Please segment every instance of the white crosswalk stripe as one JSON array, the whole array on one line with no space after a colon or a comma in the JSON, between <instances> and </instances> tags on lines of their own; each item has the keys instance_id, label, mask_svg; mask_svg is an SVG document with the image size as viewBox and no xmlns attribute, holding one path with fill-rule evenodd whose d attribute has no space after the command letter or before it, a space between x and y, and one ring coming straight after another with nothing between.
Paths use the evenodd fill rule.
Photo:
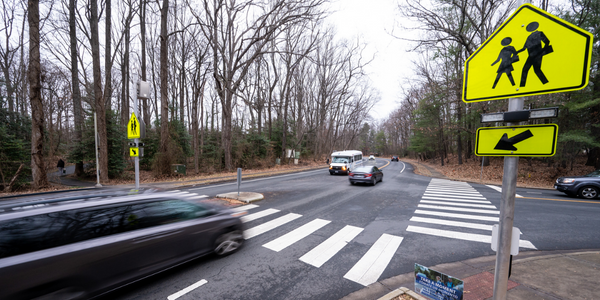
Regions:
<instances>
[{"instance_id":1,"label":"white crosswalk stripe","mask_svg":"<svg viewBox=\"0 0 600 300\"><path fill-rule=\"evenodd\" d=\"M387 234L383 234L371 247L368 251L343 277L366 286L377 281L393 257L393 256L404 238Z\"/></svg>"},{"instance_id":2,"label":"white crosswalk stripe","mask_svg":"<svg viewBox=\"0 0 600 300\"><path fill-rule=\"evenodd\" d=\"M245 216L241 217L242 222L245 223L251 221L279 212L279 210L275 209L268 209L261 211Z\"/></svg>"},{"instance_id":3,"label":"white crosswalk stripe","mask_svg":"<svg viewBox=\"0 0 600 300\"><path fill-rule=\"evenodd\" d=\"M502 192L502 188L500 187L495 186L491 185L486 185L486 186L491 188L501 193ZM515 194L515 197L519 198L523 198L524 197L518 194Z\"/></svg>"},{"instance_id":4,"label":"white crosswalk stripe","mask_svg":"<svg viewBox=\"0 0 600 300\"><path fill-rule=\"evenodd\" d=\"M301 215L293 213L288 214L283 216L249 229L245 230L243 234L245 239L249 239L256 236L264 233L285 224L294 220L301 217Z\"/></svg>"},{"instance_id":5,"label":"white crosswalk stripe","mask_svg":"<svg viewBox=\"0 0 600 300\"><path fill-rule=\"evenodd\" d=\"M237 212L245 211L259 207L258 205L254 204L247 204L249 205L244 205L236 207L231 209L232 211Z\"/></svg>"},{"instance_id":6,"label":"white crosswalk stripe","mask_svg":"<svg viewBox=\"0 0 600 300\"><path fill-rule=\"evenodd\" d=\"M363 228L347 225L329 238L307 253L298 259L299 260L319 268L330 259L344 247L361 232L363 231Z\"/></svg>"},{"instance_id":7,"label":"white crosswalk stripe","mask_svg":"<svg viewBox=\"0 0 600 300\"><path fill-rule=\"evenodd\" d=\"M405 231L410 232L417 233L447 238L464 240L478 242L491 243L491 232L493 224L477 223L476 222L490 222L499 223L499 217L491 216L485 216L485 214L500 215L499 210L489 201L467 183L448 181L450 180L432 179L415 211L415 215L422 215L433 216L436 218L430 217L413 216L409 221L418 223L422 226L409 225ZM536 249L532 243L526 240L521 240L518 246L527 248ZM465 219L475 221L475 222L464 222L451 219ZM473 230L484 230L485 234L472 233ZM440 226L445 227L451 227L456 230L439 229ZM498 187L490 186L488 187L501 191ZM444 212L443 210L457 212L453 213ZM458 230L469 230L472 232L458 231ZM426 226L438 226L436 227L424 227Z\"/></svg>"},{"instance_id":8,"label":"white crosswalk stripe","mask_svg":"<svg viewBox=\"0 0 600 300\"><path fill-rule=\"evenodd\" d=\"M272 241L262 246L277 252L278 252L306 237L314 232L319 229L330 223L331 221L319 219L316 219Z\"/></svg>"}]
</instances>

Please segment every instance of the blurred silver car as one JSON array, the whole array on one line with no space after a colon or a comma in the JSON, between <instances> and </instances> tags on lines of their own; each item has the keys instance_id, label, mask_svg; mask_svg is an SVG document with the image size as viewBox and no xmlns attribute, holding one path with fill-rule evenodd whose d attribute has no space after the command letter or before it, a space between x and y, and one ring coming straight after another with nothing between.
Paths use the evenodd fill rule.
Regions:
<instances>
[{"instance_id":1,"label":"blurred silver car","mask_svg":"<svg viewBox=\"0 0 600 300\"><path fill-rule=\"evenodd\" d=\"M197 203L179 194L167 192L145 194L116 194L83 196L0 206L0 299L87 299L209 253L224 255L232 253L239 249L244 242L242 222L237 214L232 211Z\"/></svg>"}]
</instances>

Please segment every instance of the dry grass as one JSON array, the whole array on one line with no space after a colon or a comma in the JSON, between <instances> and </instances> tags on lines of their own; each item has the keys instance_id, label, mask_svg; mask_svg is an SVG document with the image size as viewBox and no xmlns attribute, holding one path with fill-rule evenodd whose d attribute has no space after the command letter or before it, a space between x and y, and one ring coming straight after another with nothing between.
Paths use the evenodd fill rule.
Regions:
<instances>
[{"instance_id":1,"label":"dry grass","mask_svg":"<svg viewBox=\"0 0 600 300\"><path fill-rule=\"evenodd\" d=\"M462 165L458 165L458 160L456 156L450 156L441 167L439 159L435 160L421 161L417 163L428 165L426 166L433 168L447 177L456 180L501 185L502 181L504 159L501 157L491 157L489 166L484 167L482 172L481 162L477 159L464 160ZM576 158L572 171L569 164L567 168L551 166L539 159L520 158L519 163L519 168L517 180L517 185L521 187L552 188L555 181L558 177L565 176L577 176L584 175L593 171L594 167L584 165L586 160L586 156L581 156ZM429 171L422 167L416 169L416 171L423 175L428 175ZM408 159L409 162L416 163L416 160Z\"/></svg>"}]
</instances>

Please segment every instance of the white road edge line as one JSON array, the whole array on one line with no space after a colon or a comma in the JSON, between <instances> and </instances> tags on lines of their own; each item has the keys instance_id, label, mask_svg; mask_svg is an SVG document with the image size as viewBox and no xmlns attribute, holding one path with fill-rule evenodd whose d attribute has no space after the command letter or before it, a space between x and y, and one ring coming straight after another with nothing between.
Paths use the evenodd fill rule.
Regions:
<instances>
[{"instance_id":1,"label":"white road edge line","mask_svg":"<svg viewBox=\"0 0 600 300\"><path fill-rule=\"evenodd\" d=\"M402 161L403 166L402 171L401 169L400 173L403 173L404 170L406 166L407 165L403 162Z\"/></svg>"},{"instance_id":2,"label":"white road edge line","mask_svg":"<svg viewBox=\"0 0 600 300\"><path fill-rule=\"evenodd\" d=\"M500 187L495 186L491 185L486 185L486 186L491 188L501 193L502 193L502 188ZM518 194L515 194L515 197L521 198L525 198L524 197Z\"/></svg>"},{"instance_id":3,"label":"white road edge line","mask_svg":"<svg viewBox=\"0 0 600 300\"><path fill-rule=\"evenodd\" d=\"M371 247L367 252L344 276L345 278L363 285L363 286L367 286L377 281L395 254L403 239L403 237L399 237L387 234L383 234Z\"/></svg>"},{"instance_id":4,"label":"white road edge line","mask_svg":"<svg viewBox=\"0 0 600 300\"><path fill-rule=\"evenodd\" d=\"M189 286L182 290L167 297L168 300L174 300L182 296L199 287L207 283L208 281L204 279L201 280Z\"/></svg>"},{"instance_id":5,"label":"white road edge line","mask_svg":"<svg viewBox=\"0 0 600 300\"><path fill-rule=\"evenodd\" d=\"M321 172L323 170L321 169L317 169L319 170L301 172L289 174L273 176L269 176L269 177L250 180L244 180L243 182L245 183L263 180L272 179L270 178L284 177L298 175L317 172ZM232 183L228 183L216 185L212 185L204 187L195 188L189 189L190 191L218 187L238 184L235 182L230 182Z\"/></svg>"}]
</instances>

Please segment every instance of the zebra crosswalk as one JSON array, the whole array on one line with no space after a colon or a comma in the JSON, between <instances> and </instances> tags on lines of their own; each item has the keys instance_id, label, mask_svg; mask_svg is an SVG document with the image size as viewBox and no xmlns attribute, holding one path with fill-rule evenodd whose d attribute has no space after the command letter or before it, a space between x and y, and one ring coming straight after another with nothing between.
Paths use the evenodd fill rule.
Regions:
<instances>
[{"instance_id":1,"label":"zebra crosswalk","mask_svg":"<svg viewBox=\"0 0 600 300\"><path fill-rule=\"evenodd\" d=\"M377 281L393 257L404 238L388 234L383 234L343 277L360 284L366 286ZM361 233L365 229L355 226L347 225L297 259L318 269L325 264ZM331 221L317 218L302 225L275 239L264 244L263 247L278 252L300 241L331 223ZM288 213L284 215L244 230L244 238L250 239L302 217L302 214ZM266 209L241 217L244 223L281 213L275 209ZM247 205L234 209L238 211L257 209L259 205Z\"/></svg>"},{"instance_id":2,"label":"zebra crosswalk","mask_svg":"<svg viewBox=\"0 0 600 300\"><path fill-rule=\"evenodd\" d=\"M415 215L409 220L412 224L407 227L406 231L410 232L454 239L486 243L491 243L491 235L492 225L499 222L499 210L489 201L467 183L440 179L432 179L415 211ZM524 248L537 249L530 241L520 240L519 246ZM481 230L483 233L474 233Z\"/></svg>"}]
</instances>

